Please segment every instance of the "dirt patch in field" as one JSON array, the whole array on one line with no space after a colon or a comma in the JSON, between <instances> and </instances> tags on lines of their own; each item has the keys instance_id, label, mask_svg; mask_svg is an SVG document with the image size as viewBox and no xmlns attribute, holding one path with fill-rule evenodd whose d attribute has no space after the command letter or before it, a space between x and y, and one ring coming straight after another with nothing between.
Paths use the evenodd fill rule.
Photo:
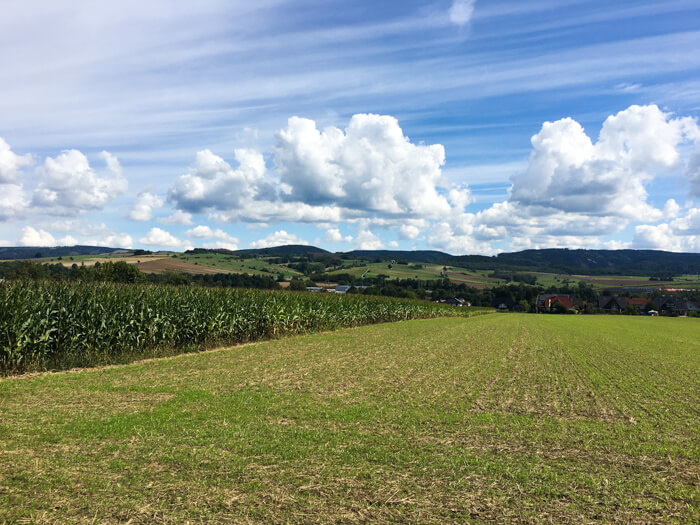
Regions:
<instances>
[{"instance_id":1,"label":"dirt patch in field","mask_svg":"<svg viewBox=\"0 0 700 525\"><path fill-rule=\"evenodd\" d=\"M143 272L157 274L167 270L184 272L191 274L210 274L231 273L227 270L206 266L193 264L174 259L166 259L152 260L138 264L138 269Z\"/></svg>"}]
</instances>

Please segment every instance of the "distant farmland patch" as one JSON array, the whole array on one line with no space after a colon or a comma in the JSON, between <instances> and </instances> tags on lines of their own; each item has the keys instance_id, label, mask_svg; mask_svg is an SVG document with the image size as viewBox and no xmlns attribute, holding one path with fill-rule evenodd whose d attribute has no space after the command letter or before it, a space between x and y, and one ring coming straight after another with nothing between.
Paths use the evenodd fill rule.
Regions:
<instances>
[{"instance_id":1,"label":"distant farmland patch","mask_svg":"<svg viewBox=\"0 0 700 525\"><path fill-rule=\"evenodd\" d=\"M149 260L145 262L141 262L138 266L139 270L145 273L153 273L157 274L167 270L170 271L178 271L193 274L207 274L230 273L226 269L194 264L171 258L162 258L164 259Z\"/></svg>"}]
</instances>

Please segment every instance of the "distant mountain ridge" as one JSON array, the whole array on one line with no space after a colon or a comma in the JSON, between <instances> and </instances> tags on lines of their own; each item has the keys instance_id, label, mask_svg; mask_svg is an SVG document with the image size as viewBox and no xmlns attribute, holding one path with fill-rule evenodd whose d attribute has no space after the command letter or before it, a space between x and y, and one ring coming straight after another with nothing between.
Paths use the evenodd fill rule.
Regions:
<instances>
[{"instance_id":1,"label":"distant mountain ridge","mask_svg":"<svg viewBox=\"0 0 700 525\"><path fill-rule=\"evenodd\" d=\"M33 247L29 246L17 247L0 247L0 260L5 260L28 259L34 258L38 253L42 257L58 257L82 255L97 255L106 254L123 251L132 251L119 248L88 246L78 245L68 247L64 246L54 247Z\"/></svg>"},{"instance_id":2,"label":"distant mountain ridge","mask_svg":"<svg viewBox=\"0 0 700 525\"><path fill-rule=\"evenodd\" d=\"M318 247L306 245L286 245L274 247L231 251L227 250L196 248L194 252L213 252L265 257L316 256L351 258L361 258L385 261L419 262L469 268L514 271L534 271L566 274L629 275L675 275L700 273L700 253L681 253L651 250L533 249L510 253L502 253L495 256L471 255L451 255L440 251L430 250L409 251L391 250L357 250L333 253ZM32 259L39 253L44 257L80 255L98 255L130 250L90 246L65 247L0 247L0 259Z\"/></svg>"}]
</instances>

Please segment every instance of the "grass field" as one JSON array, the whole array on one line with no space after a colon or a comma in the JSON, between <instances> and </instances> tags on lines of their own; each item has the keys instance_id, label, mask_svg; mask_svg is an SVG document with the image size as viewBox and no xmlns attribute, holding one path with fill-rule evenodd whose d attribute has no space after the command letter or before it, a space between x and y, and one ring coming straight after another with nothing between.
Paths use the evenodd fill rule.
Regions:
<instances>
[{"instance_id":1,"label":"grass field","mask_svg":"<svg viewBox=\"0 0 700 525\"><path fill-rule=\"evenodd\" d=\"M0 521L49 523L320 522L570 522L698 522L700 516L700 323L691 319L503 314L464 319L422 320L349 329L124 366L0 381Z\"/></svg>"}]
</instances>

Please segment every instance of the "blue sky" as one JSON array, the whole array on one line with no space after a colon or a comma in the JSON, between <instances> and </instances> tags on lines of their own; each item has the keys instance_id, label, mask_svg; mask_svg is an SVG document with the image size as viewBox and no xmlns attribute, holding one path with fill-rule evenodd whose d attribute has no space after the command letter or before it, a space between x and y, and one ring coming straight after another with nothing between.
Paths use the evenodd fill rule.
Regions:
<instances>
[{"instance_id":1,"label":"blue sky","mask_svg":"<svg viewBox=\"0 0 700 525\"><path fill-rule=\"evenodd\" d=\"M700 252L700 5L693 1L513 1L457 0L378 2L260 0L253 2L215 0L85 1L4 0L0 28L0 245L106 244L112 246L183 250L190 247L244 248L306 242L337 252L356 248L437 249L453 253L491 253L541 247L646 248Z\"/></svg>"}]
</instances>

